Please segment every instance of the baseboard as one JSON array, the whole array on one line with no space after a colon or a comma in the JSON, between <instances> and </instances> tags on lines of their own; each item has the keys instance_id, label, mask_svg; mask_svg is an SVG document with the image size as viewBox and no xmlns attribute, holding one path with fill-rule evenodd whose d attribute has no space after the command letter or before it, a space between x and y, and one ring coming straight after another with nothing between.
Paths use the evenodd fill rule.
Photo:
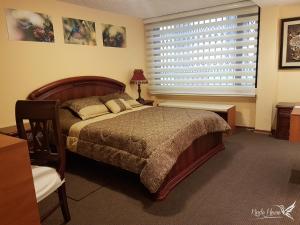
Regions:
<instances>
[{"instance_id":1,"label":"baseboard","mask_svg":"<svg viewBox=\"0 0 300 225\"><path fill-rule=\"evenodd\" d=\"M264 130L254 129L255 134L256 133L260 133L263 134L272 135L272 132L270 131Z\"/></svg>"},{"instance_id":2,"label":"baseboard","mask_svg":"<svg viewBox=\"0 0 300 225\"><path fill-rule=\"evenodd\" d=\"M269 131L267 130L262 130L253 128L255 127L240 126L235 126L240 129L245 129L250 130L256 133L266 134L271 135L273 135L274 131L274 130Z\"/></svg>"},{"instance_id":3,"label":"baseboard","mask_svg":"<svg viewBox=\"0 0 300 225\"><path fill-rule=\"evenodd\" d=\"M253 127L244 126L236 125L236 128L243 129L251 130L255 130L255 128Z\"/></svg>"}]
</instances>

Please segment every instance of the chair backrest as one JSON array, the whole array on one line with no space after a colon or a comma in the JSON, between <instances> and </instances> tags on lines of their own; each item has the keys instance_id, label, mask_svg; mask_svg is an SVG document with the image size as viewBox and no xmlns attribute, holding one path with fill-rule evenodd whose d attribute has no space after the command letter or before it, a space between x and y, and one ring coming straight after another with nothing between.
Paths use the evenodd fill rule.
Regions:
<instances>
[{"instance_id":1,"label":"chair backrest","mask_svg":"<svg viewBox=\"0 0 300 225\"><path fill-rule=\"evenodd\" d=\"M46 166L50 166L55 168L60 175L62 179L64 178L65 164L65 151L63 146L62 141L59 117L59 101L40 101L24 100L20 100L16 102L15 111L15 115L17 128L19 137L28 141L29 152L30 154L31 163L35 165ZM28 120L30 125L31 131L26 133L24 126L24 120Z\"/></svg>"}]
</instances>

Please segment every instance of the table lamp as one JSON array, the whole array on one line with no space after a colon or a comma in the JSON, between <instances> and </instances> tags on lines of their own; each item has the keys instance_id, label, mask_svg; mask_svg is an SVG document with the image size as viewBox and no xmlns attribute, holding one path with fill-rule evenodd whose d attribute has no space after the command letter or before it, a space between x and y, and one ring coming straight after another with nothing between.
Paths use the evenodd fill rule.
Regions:
<instances>
[{"instance_id":1,"label":"table lamp","mask_svg":"<svg viewBox=\"0 0 300 225\"><path fill-rule=\"evenodd\" d=\"M130 83L133 83L138 85L138 92L139 96L136 100L140 103L144 103L144 99L142 98L141 97L141 89L140 84L144 84L148 83L147 79L145 77L142 69L135 69L133 73L133 75L130 81Z\"/></svg>"}]
</instances>

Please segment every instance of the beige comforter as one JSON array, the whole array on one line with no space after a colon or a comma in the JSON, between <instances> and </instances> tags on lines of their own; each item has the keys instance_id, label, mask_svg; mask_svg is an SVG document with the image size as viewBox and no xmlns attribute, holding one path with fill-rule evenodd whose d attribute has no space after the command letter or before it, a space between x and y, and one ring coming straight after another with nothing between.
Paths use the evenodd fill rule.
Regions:
<instances>
[{"instance_id":1,"label":"beige comforter","mask_svg":"<svg viewBox=\"0 0 300 225\"><path fill-rule=\"evenodd\" d=\"M87 157L113 165L130 171L139 174L141 182L148 188L151 193L155 193L162 184L165 178L179 156L194 140L207 133L228 131L230 127L222 118L215 113L201 110L158 107L139 107L132 111L125 111L119 115L111 114L102 116L91 120L75 122L70 128L67 140L67 146L70 150Z\"/></svg>"}]
</instances>

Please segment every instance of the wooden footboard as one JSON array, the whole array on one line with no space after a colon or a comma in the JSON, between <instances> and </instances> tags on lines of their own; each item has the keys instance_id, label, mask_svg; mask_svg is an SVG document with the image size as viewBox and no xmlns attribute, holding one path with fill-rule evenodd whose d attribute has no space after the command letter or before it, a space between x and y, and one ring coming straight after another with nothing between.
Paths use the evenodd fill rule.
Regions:
<instances>
[{"instance_id":1,"label":"wooden footboard","mask_svg":"<svg viewBox=\"0 0 300 225\"><path fill-rule=\"evenodd\" d=\"M166 178L164 182L157 192L153 195L154 199L159 200L163 200L174 187L181 181L218 152L224 149L222 138L222 132L216 133L211 133L201 137L195 140L179 157L176 163L171 170Z\"/></svg>"}]
</instances>

